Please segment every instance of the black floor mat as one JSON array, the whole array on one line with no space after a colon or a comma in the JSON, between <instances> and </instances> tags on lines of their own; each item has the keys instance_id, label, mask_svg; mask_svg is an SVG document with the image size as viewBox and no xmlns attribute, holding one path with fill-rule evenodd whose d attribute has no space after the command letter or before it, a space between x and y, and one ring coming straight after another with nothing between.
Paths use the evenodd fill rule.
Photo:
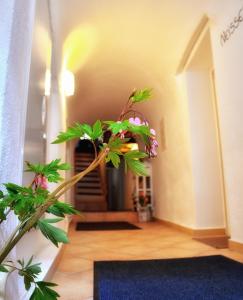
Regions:
<instances>
[{"instance_id":1,"label":"black floor mat","mask_svg":"<svg viewBox=\"0 0 243 300\"><path fill-rule=\"evenodd\" d=\"M111 230L135 230L142 229L130 223L126 222L78 222L76 226L76 230L81 231L99 231L106 230L104 231Z\"/></svg>"}]
</instances>

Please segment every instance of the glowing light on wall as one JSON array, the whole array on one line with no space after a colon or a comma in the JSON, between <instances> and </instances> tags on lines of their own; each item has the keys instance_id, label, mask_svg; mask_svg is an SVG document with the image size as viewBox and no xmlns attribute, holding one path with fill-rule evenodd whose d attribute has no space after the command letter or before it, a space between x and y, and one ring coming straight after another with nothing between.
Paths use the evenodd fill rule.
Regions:
<instances>
[{"instance_id":1,"label":"glowing light on wall","mask_svg":"<svg viewBox=\"0 0 243 300\"><path fill-rule=\"evenodd\" d=\"M75 83L74 74L68 70L64 70L62 74L62 77L61 82L63 91L65 96L70 96L74 95L75 87Z\"/></svg>"},{"instance_id":2,"label":"glowing light on wall","mask_svg":"<svg viewBox=\"0 0 243 300\"><path fill-rule=\"evenodd\" d=\"M45 96L50 96L51 84L51 73L49 69L47 69L45 75Z\"/></svg>"},{"instance_id":3,"label":"glowing light on wall","mask_svg":"<svg viewBox=\"0 0 243 300\"><path fill-rule=\"evenodd\" d=\"M66 39L63 46L63 54L64 52L63 61L63 68L70 70L74 73L80 69L87 61L95 46L96 42L96 36L94 28L89 26L80 26L69 34Z\"/></svg>"},{"instance_id":4,"label":"glowing light on wall","mask_svg":"<svg viewBox=\"0 0 243 300\"><path fill-rule=\"evenodd\" d=\"M39 45L36 48L38 52L38 55L42 62L46 64L47 68L50 68L52 51L52 45L51 40L49 34L46 30L46 29L41 26L42 25L37 25L35 31L36 29L36 33L34 33L33 37L34 37L36 45Z\"/></svg>"},{"instance_id":5,"label":"glowing light on wall","mask_svg":"<svg viewBox=\"0 0 243 300\"><path fill-rule=\"evenodd\" d=\"M123 145L120 150L121 150L122 153L125 153L129 151L139 150L138 144L136 143L127 143L123 144Z\"/></svg>"}]
</instances>

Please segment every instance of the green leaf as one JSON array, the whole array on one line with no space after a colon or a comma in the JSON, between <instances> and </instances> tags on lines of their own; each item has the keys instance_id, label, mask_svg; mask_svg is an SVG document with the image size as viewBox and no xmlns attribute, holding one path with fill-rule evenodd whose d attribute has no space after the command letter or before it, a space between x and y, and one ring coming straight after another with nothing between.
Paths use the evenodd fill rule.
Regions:
<instances>
[{"instance_id":1,"label":"green leaf","mask_svg":"<svg viewBox=\"0 0 243 300\"><path fill-rule=\"evenodd\" d=\"M0 266L0 272L3 272L8 273L9 271L5 266L1 265Z\"/></svg>"},{"instance_id":2,"label":"green leaf","mask_svg":"<svg viewBox=\"0 0 243 300\"><path fill-rule=\"evenodd\" d=\"M20 186L12 183L6 183L8 184L4 184L4 185L6 188L9 194L17 194L21 191L23 191L23 187Z\"/></svg>"},{"instance_id":3,"label":"green leaf","mask_svg":"<svg viewBox=\"0 0 243 300\"><path fill-rule=\"evenodd\" d=\"M33 254L27 263L26 266L26 267L30 266L33 260Z\"/></svg>"},{"instance_id":4,"label":"green leaf","mask_svg":"<svg viewBox=\"0 0 243 300\"><path fill-rule=\"evenodd\" d=\"M148 155L144 152L142 152L137 150L133 150L128 152L124 155L126 158L133 159L137 159L146 158Z\"/></svg>"},{"instance_id":5,"label":"green leaf","mask_svg":"<svg viewBox=\"0 0 243 300\"><path fill-rule=\"evenodd\" d=\"M24 260L19 260L17 261L21 267L21 268L18 273L18 274L24 278L25 289L28 290L30 289L32 283L34 283L37 277L41 272L40 263L32 264L33 256L32 256L26 265Z\"/></svg>"},{"instance_id":6,"label":"green leaf","mask_svg":"<svg viewBox=\"0 0 243 300\"><path fill-rule=\"evenodd\" d=\"M84 133L88 135L92 140L93 138L93 134L92 127L90 125L86 124L81 124L81 127Z\"/></svg>"},{"instance_id":7,"label":"green leaf","mask_svg":"<svg viewBox=\"0 0 243 300\"><path fill-rule=\"evenodd\" d=\"M49 192L47 190L40 188L34 190L31 188L19 186L15 184L9 183L5 185L8 193L2 201L0 201L0 216L4 219L6 208L8 207L13 210L16 215L18 216L21 221L27 218L32 214L33 214L38 206L44 203L44 202L48 196Z\"/></svg>"},{"instance_id":8,"label":"green leaf","mask_svg":"<svg viewBox=\"0 0 243 300\"><path fill-rule=\"evenodd\" d=\"M64 218L54 218L50 219L42 219L42 221L49 223L56 223L64 220L62 219Z\"/></svg>"},{"instance_id":9,"label":"green leaf","mask_svg":"<svg viewBox=\"0 0 243 300\"><path fill-rule=\"evenodd\" d=\"M151 135L149 127L145 125L139 125L129 124L128 128L128 132L129 131L135 134L142 135L150 136Z\"/></svg>"},{"instance_id":10,"label":"green leaf","mask_svg":"<svg viewBox=\"0 0 243 300\"><path fill-rule=\"evenodd\" d=\"M73 126L68 128L66 132L60 132L58 136L57 135L57 139L53 142L51 143L56 144L66 142L71 140L74 139L82 137L84 133L82 126L80 123L77 123Z\"/></svg>"},{"instance_id":11,"label":"green leaf","mask_svg":"<svg viewBox=\"0 0 243 300\"><path fill-rule=\"evenodd\" d=\"M42 291L37 287L36 287L30 298L30 300L44 300L46 299L46 295L42 293Z\"/></svg>"},{"instance_id":12,"label":"green leaf","mask_svg":"<svg viewBox=\"0 0 243 300\"><path fill-rule=\"evenodd\" d=\"M12 199L10 200L7 196L2 199L0 199L0 220L6 220L6 216L7 218L6 214L8 210L7 209L13 200Z\"/></svg>"},{"instance_id":13,"label":"green leaf","mask_svg":"<svg viewBox=\"0 0 243 300\"><path fill-rule=\"evenodd\" d=\"M30 300L55 300L60 297L58 293L54 290L50 287L52 287L56 286L56 284L48 282L43 281L40 281L36 282L36 287L33 293L30 298Z\"/></svg>"},{"instance_id":14,"label":"green leaf","mask_svg":"<svg viewBox=\"0 0 243 300\"><path fill-rule=\"evenodd\" d=\"M61 163L63 164L59 164L58 169L61 170L70 170L71 168L71 166L67 163Z\"/></svg>"},{"instance_id":15,"label":"green leaf","mask_svg":"<svg viewBox=\"0 0 243 300\"><path fill-rule=\"evenodd\" d=\"M115 167L116 168L118 168L120 163L120 159L119 155L114 152L109 152L107 156L106 161L107 162L111 161L112 163Z\"/></svg>"},{"instance_id":16,"label":"green leaf","mask_svg":"<svg viewBox=\"0 0 243 300\"><path fill-rule=\"evenodd\" d=\"M140 134L140 137L142 141L145 145L150 145L150 140L148 135L144 134Z\"/></svg>"},{"instance_id":17,"label":"green leaf","mask_svg":"<svg viewBox=\"0 0 243 300\"><path fill-rule=\"evenodd\" d=\"M93 130L92 137L94 140L99 138L103 135L102 124L100 120L97 120L93 126Z\"/></svg>"},{"instance_id":18,"label":"green leaf","mask_svg":"<svg viewBox=\"0 0 243 300\"><path fill-rule=\"evenodd\" d=\"M133 103L135 103L142 102L147 100L151 97L152 93L152 89L149 89L145 88L147 89L138 90L134 91L130 96L129 99L131 99Z\"/></svg>"},{"instance_id":19,"label":"green leaf","mask_svg":"<svg viewBox=\"0 0 243 300\"><path fill-rule=\"evenodd\" d=\"M120 150L124 143L126 143L131 139L129 138L120 139L119 137L111 137L108 144L109 149L113 152L118 153L116 154L121 154L121 151Z\"/></svg>"},{"instance_id":20,"label":"green leaf","mask_svg":"<svg viewBox=\"0 0 243 300\"><path fill-rule=\"evenodd\" d=\"M141 161L137 160L130 160L125 158L125 161L127 166L131 171L137 175L143 176L147 176L147 171L145 165Z\"/></svg>"},{"instance_id":21,"label":"green leaf","mask_svg":"<svg viewBox=\"0 0 243 300\"><path fill-rule=\"evenodd\" d=\"M71 168L69 164L65 163L61 163L61 159L57 159L52 161L48 164L32 164L28 162L26 162L27 166L26 172L32 172L45 176L49 182L58 182L63 179L62 178L58 172L60 170L68 170Z\"/></svg>"},{"instance_id":22,"label":"green leaf","mask_svg":"<svg viewBox=\"0 0 243 300\"><path fill-rule=\"evenodd\" d=\"M0 199L4 198L4 194L0 189Z\"/></svg>"},{"instance_id":23,"label":"green leaf","mask_svg":"<svg viewBox=\"0 0 243 300\"><path fill-rule=\"evenodd\" d=\"M54 219L42 219L37 222L39 228L44 236L51 241L54 245L58 247L58 243L68 243L69 241L66 232L59 228L51 225L50 223L55 223L60 221L64 219L60 218L56 218Z\"/></svg>"},{"instance_id":24,"label":"green leaf","mask_svg":"<svg viewBox=\"0 0 243 300\"><path fill-rule=\"evenodd\" d=\"M94 140L102 136L103 135L102 124L100 120L97 120L92 127L88 124L83 124L77 123L73 126L68 128L66 132L60 132L57 138L53 143L54 144L65 142L74 139L83 137L85 133L91 140Z\"/></svg>"},{"instance_id":25,"label":"green leaf","mask_svg":"<svg viewBox=\"0 0 243 300\"><path fill-rule=\"evenodd\" d=\"M80 212L73 208L73 206L67 203L62 202L58 201L57 202L48 208L47 212L57 216L60 217L65 217L66 213L68 215L73 215L71 214L78 215L80 214Z\"/></svg>"},{"instance_id":26,"label":"green leaf","mask_svg":"<svg viewBox=\"0 0 243 300\"><path fill-rule=\"evenodd\" d=\"M129 125L130 124L128 120L123 120L125 121L116 121L118 122L110 121L105 121L104 123L109 125L108 128L108 130L111 130L113 134L116 134L120 132L124 131L128 129Z\"/></svg>"},{"instance_id":27,"label":"green leaf","mask_svg":"<svg viewBox=\"0 0 243 300\"><path fill-rule=\"evenodd\" d=\"M133 172L138 175L146 176L147 175L147 171L145 165L138 159L141 159L147 157L147 154L143 152L137 151L139 150L133 150L135 151L130 151L124 154L126 168L128 168Z\"/></svg>"},{"instance_id":28,"label":"green leaf","mask_svg":"<svg viewBox=\"0 0 243 300\"><path fill-rule=\"evenodd\" d=\"M33 275L37 275L41 273L41 270L39 262L38 264L35 264L27 266L26 269L28 272L29 273Z\"/></svg>"}]
</instances>

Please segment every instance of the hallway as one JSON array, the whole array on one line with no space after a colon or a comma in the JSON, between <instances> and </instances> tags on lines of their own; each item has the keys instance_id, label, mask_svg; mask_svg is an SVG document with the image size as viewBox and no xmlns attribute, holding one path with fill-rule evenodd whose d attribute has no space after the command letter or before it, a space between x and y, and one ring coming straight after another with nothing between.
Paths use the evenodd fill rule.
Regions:
<instances>
[{"instance_id":1,"label":"hallway","mask_svg":"<svg viewBox=\"0 0 243 300\"><path fill-rule=\"evenodd\" d=\"M159 222L153 222L149 223L139 223L142 230L93 232L87 231L75 231L75 223L71 224L69 233L70 239L70 244L66 245L56 272L51 280L58 284L57 290L60 295L62 300L93 300L93 262L105 260L127 260L177 258L182 257L203 256L221 254L239 261L243 263L243 255L227 249L219 250L203 244L192 239L190 235L181 232L163 225Z\"/></svg>"},{"instance_id":2,"label":"hallway","mask_svg":"<svg viewBox=\"0 0 243 300\"><path fill-rule=\"evenodd\" d=\"M29 189L31 204L26 210L14 199L13 203L22 208L17 211L8 199L13 190L0 192L0 200L3 204L0 231L0 247L6 259L10 253L12 261L20 259L27 261L33 256L42 269L38 274L38 281L49 280L56 284L62 300L93 300L93 262L105 260L135 260L175 258L221 254L243 262L243 131L242 120L243 106L242 61L243 45L243 0L152 0L117 1L106 0L1 0L0 9L5 12L0 21L0 184L11 183L25 189L16 188L22 196L26 196L25 188ZM137 204L146 203L157 222L139 224L143 230L119 231L75 231L75 221L70 224L68 215L57 228L51 228L57 223L50 218L66 216L52 209L54 216L46 215L44 220L41 214L33 220L30 215L51 199L59 199L66 210L71 205L81 211L121 211L136 214ZM130 173L124 179L116 172L116 179L122 181L120 192L109 191L105 179L109 174L93 171L81 182L72 191L64 190L65 185L70 188L74 176L90 163L91 159L80 159L75 151L78 140L86 140L96 146L104 146L102 159L116 167L127 153L120 153L121 147L107 143L105 134L109 131L131 151L142 151L126 157L126 166L130 163L135 171L139 155L150 171L142 180ZM27 300L32 292L19 277L9 276L5 291L7 300ZM201 243L185 232L204 232L210 235L225 234L229 239L229 249L218 250ZM60 160L60 164L67 163L73 167L69 170L66 165L60 169L65 183L58 192L58 183L46 175L45 167ZM63 246L62 251L51 244L52 240L45 230L48 225L53 232L62 232L54 244L68 241L63 231L69 231L70 243ZM152 92L151 102L147 102L134 94L134 90ZM24 161L38 166L34 172L25 172ZM130 101L136 104L143 101L136 112L126 105ZM39 223L46 232L29 229ZM157 158L146 161L143 151ZM35 197L40 187L44 198ZM36 288L34 277L30 288ZM137 134L141 136L143 144L137 140ZM136 144L134 148L128 148L127 144ZM60 133L63 139L55 142ZM185 233L174 228L184 228ZM60 258L59 264L55 264L56 258ZM167 223L175 227L166 227Z\"/></svg>"}]
</instances>

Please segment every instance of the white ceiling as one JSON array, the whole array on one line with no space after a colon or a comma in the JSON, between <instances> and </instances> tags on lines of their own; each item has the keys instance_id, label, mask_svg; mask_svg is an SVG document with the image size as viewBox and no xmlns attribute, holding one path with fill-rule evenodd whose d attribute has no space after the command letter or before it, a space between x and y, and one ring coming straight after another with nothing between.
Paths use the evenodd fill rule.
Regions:
<instances>
[{"instance_id":1,"label":"white ceiling","mask_svg":"<svg viewBox=\"0 0 243 300\"><path fill-rule=\"evenodd\" d=\"M162 101L168 87L166 82L174 75L186 46L192 34L207 8L209 4L218 0L125 0L121 1L115 0L50 0L53 25L54 39L59 49L63 49L63 46L73 31L78 30L80 39L76 46L74 42L69 43L64 52L68 52L67 47L73 47L76 52L77 64L72 63L73 72L75 72L76 86L75 96L68 99L68 115L69 123L76 121L92 121L97 118L113 118L119 111L123 102L133 89L148 86L153 88L158 101Z\"/></svg>"}]
</instances>

